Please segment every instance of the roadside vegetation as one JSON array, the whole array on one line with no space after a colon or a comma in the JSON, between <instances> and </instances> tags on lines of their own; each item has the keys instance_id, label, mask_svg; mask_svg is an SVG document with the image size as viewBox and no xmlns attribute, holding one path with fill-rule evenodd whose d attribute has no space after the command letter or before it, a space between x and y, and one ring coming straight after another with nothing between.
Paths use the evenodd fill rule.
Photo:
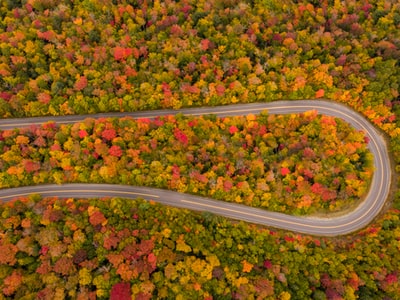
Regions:
<instances>
[{"instance_id":1,"label":"roadside vegetation","mask_svg":"<svg viewBox=\"0 0 400 300\"><path fill-rule=\"evenodd\" d=\"M291 214L303 214L331 212L351 207L366 194L373 172L373 158L367 147L367 139L363 133L355 130L348 124L337 118L318 115L315 110L298 115L270 115L266 112L259 115L249 115L245 117L218 118L214 116L196 117L173 116L161 117L154 120L144 119L88 119L81 123L57 126L53 123L0 132L0 184L2 188L48 183L82 182L127 184L162 188L205 196Z\"/></svg>"}]
</instances>

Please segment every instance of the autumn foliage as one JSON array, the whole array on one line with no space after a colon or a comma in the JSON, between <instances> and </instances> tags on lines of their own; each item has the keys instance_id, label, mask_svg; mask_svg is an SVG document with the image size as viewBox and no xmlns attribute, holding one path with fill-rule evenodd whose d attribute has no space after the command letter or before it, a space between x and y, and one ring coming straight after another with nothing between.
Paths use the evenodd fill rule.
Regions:
<instances>
[{"instance_id":1,"label":"autumn foliage","mask_svg":"<svg viewBox=\"0 0 400 300\"><path fill-rule=\"evenodd\" d=\"M0 115L4 117L19 116L57 115L111 111L123 111L190 106L272 101L278 99L327 98L346 103L364 114L387 132L393 131L398 95L399 75L397 65L399 53L398 31L400 22L399 5L396 1L298 1L243 1L239 3L227 1L182 1L164 2L140 1L136 4L126 1L85 1L77 3L38 0L23 4L19 1L3 1L0 10L4 25L0 37L1 47L0 74L2 78L0 86Z\"/></svg>"},{"instance_id":2,"label":"autumn foliage","mask_svg":"<svg viewBox=\"0 0 400 300\"><path fill-rule=\"evenodd\" d=\"M2 168L0 186L7 187L52 182L101 182L151 186L207 196L226 201L236 202L280 212L299 214L309 214L315 212L336 211L355 204L366 194L373 173L372 156L368 149L364 134L356 131L340 119L318 115L316 110L297 115L269 115L266 111L262 114L228 118L168 116L155 119L88 119L81 123L57 126L51 123L18 130L7 130L0 133L3 139L0 143ZM94 211L91 220L92 225L98 225L104 221L100 213Z\"/></svg>"},{"instance_id":3,"label":"autumn foliage","mask_svg":"<svg viewBox=\"0 0 400 300\"><path fill-rule=\"evenodd\" d=\"M169 299L225 299L312 299L318 297L325 299L356 299L364 296L395 299L399 292L398 277L398 261L390 257L392 253L397 253L397 245L391 242L391 237L397 238L397 231L385 229L398 227L398 220L386 217L365 230L351 236L339 239L320 238L259 228L243 223L234 223L208 213L200 214L141 200L135 201L117 198L99 200L91 199L67 199L43 198L34 195L0 206L0 233L2 237L0 248L0 293L4 299L20 299L28 296L35 299ZM397 213L393 210L388 216Z\"/></svg>"}]
</instances>

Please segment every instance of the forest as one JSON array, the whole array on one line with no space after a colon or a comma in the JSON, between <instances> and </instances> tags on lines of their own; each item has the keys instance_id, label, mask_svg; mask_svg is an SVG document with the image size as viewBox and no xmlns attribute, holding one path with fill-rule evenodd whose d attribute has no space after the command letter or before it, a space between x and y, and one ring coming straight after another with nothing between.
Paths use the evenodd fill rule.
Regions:
<instances>
[{"instance_id":1,"label":"forest","mask_svg":"<svg viewBox=\"0 0 400 300\"><path fill-rule=\"evenodd\" d=\"M88 182L95 183L113 183L162 188L210 197L215 199L240 203L279 212L301 215L337 211L354 206L366 194L373 172L373 157L367 147L367 138L363 132L356 131L341 119L318 115L316 110L297 115L271 115L266 112L259 115L249 115L242 117L218 118L212 115L203 117L186 117L182 115L161 117L154 120L125 118L117 119L87 119L83 122L70 125L47 123L40 126L33 125L22 129L0 131L0 187L5 188L46 183Z\"/></svg>"},{"instance_id":2,"label":"forest","mask_svg":"<svg viewBox=\"0 0 400 300\"><path fill-rule=\"evenodd\" d=\"M328 99L348 105L380 129L390 147L394 171L392 191L385 208L373 223L355 234L331 238L310 236L233 221L207 213L196 213L141 200L109 199L66 199L44 198L34 194L0 205L0 299L380 299L397 299L399 294L400 200L398 173L400 166L399 84L400 80L400 4L394 0L321 0L234 0L163 1L131 0L5 0L0 2L0 114L2 118L119 112L271 101L283 99ZM257 115L224 118L171 116L154 119L92 119L70 125L45 124L0 132L0 188L46 183L101 182L153 186L206 196L296 215L336 212L354 207L366 193L374 170L366 136L339 119L320 115L313 111L295 115L271 115L267 111Z\"/></svg>"}]
</instances>

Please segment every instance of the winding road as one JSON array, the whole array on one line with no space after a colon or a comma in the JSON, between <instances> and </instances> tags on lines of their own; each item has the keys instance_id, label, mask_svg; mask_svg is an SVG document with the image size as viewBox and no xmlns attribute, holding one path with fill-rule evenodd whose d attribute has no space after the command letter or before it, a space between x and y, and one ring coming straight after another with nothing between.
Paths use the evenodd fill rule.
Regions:
<instances>
[{"instance_id":1,"label":"winding road","mask_svg":"<svg viewBox=\"0 0 400 300\"><path fill-rule=\"evenodd\" d=\"M104 184L70 184L56 185L52 184L14 188L0 190L0 200L9 201L14 198L36 193L48 196L88 198L93 197L121 197L131 199L142 198L159 202L166 205L198 211L208 211L216 214L234 219L313 235L332 236L348 234L363 228L375 218L382 208L389 194L392 174L389 156L385 140L375 127L360 114L345 106L334 102L322 100L297 100L295 101L279 101L268 103L241 104L215 107L194 108L175 110L161 110L126 113L108 113L92 115L80 115L56 117L46 117L0 120L0 129L7 129L23 127L53 121L60 124L78 122L88 118L113 117L154 118L158 116L181 113L185 115L199 115L214 114L221 117L238 115L255 114L267 109L270 114L279 114L298 113L314 109L319 113L337 117L346 121L358 130L363 130L370 140L368 147L374 156L374 163L375 171L368 194L365 199L356 209L345 215L329 218L301 217L272 212L237 204L224 202L196 196L152 188Z\"/></svg>"}]
</instances>

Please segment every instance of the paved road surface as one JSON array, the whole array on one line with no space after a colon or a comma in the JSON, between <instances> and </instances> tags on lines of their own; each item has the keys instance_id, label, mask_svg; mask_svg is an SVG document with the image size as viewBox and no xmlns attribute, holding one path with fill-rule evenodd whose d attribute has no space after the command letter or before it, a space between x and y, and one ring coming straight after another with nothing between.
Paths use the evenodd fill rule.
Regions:
<instances>
[{"instance_id":1,"label":"paved road surface","mask_svg":"<svg viewBox=\"0 0 400 300\"><path fill-rule=\"evenodd\" d=\"M362 116L348 107L334 102L321 100L299 100L297 101L278 101L270 103L243 104L213 107L183 109L179 110L163 110L128 113L111 113L94 115L16 119L10 119L0 120L0 129L7 129L32 125L50 121L58 123L71 123L83 120L88 117L94 118L105 117L117 117L130 116L134 118L153 118L159 116L180 113L187 115L195 115L214 114L220 116L227 116L253 114L266 110L271 114L278 114L297 113L315 109L322 114L338 117L343 119L359 130L363 130L370 139L369 148L373 154L375 170L370 189L365 201L350 213L339 217L331 218L297 217L284 214L271 212L242 205L230 203L164 190L150 188L119 185L99 184L80 184L42 185L0 190L0 199L8 201L16 197L25 196L35 192L45 196L74 197L86 198L91 197L122 197L132 199L138 198L151 199L167 205L199 211L207 211L230 218L298 232L317 235L331 236L347 234L363 228L374 219L384 205L389 193L391 181L391 167L385 140L377 130Z\"/></svg>"}]
</instances>

